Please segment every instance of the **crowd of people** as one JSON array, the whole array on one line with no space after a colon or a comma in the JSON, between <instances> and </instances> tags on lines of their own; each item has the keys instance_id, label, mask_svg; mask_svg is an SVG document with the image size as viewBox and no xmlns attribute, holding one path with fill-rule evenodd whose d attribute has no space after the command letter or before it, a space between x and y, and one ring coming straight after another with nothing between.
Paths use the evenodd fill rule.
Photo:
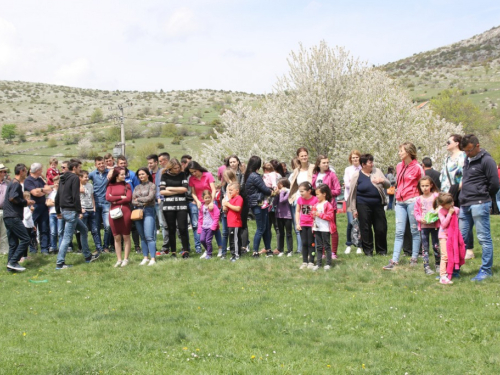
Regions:
<instances>
[{"instance_id":1,"label":"crowd of people","mask_svg":"<svg viewBox=\"0 0 500 375\"><path fill-rule=\"evenodd\" d=\"M86 263L94 262L104 253L114 252L116 256L115 268L128 266L133 242L135 250L143 255L140 265L154 266L158 256L189 257L193 250L203 259L230 257L233 262L247 252L254 257L293 256L294 234L302 260L299 269L330 269L338 257L339 233L337 226L338 199L342 193L341 183L327 156L318 154L314 164L310 162L308 149L302 147L297 150L289 172L286 163L275 160L263 162L259 156L252 156L245 165L236 155L228 156L217 172L217 178L188 155L172 159L167 152L147 156L147 165L134 172L128 169L127 157L121 155L115 160L111 154L95 158L93 171L82 170L82 161L74 159L60 163L52 157L45 175L41 163L33 163L29 168L21 162L15 166L13 179L7 176L8 169L0 163L0 244L2 252L8 252L7 270L20 272L26 270L21 264L40 249L42 255L57 254L56 270L72 267L65 262L67 251L81 251ZM392 257L383 270L392 270L398 267L401 253L410 255L410 266L415 267L421 254L425 275L439 274L440 284L452 284L465 260L473 257L473 225L482 249L482 266L473 280L480 281L492 276L493 246L490 230L490 212L497 210L500 168L472 134L462 136L454 134L447 141L448 155L440 171L432 169L432 160L427 157L418 162L416 145L404 141L397 152L401 161L395 168L389 167L386 174L376 167L373 155L354 150L348 155L349 165L343 175L344 197L347 210L346 255L356 248L356 254L388 256L386 210L395 210L396 230ZM250 215L255 219L256 229L251 242L247 223ZM431 244L435 260L435 272L430 264L429 250ZM96 250L91 254L88 238L89 230ZM157 236L162 233L161 248L157 248ZM277 237L275 249L271 245L273 232ZM218 247L217 254L213 250L213 237ZM189 226L194 234L190 241Z\"/></svg>"}]
</instances>

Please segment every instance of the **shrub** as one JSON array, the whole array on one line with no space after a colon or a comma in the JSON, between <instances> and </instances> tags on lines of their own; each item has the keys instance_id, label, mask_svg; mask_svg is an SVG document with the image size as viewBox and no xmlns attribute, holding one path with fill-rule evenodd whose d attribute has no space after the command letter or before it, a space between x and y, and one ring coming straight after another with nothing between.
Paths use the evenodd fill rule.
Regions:
<instances>
[{"instance_id":1,"label":"shrub","mask_svg":"<svg viewBox=\"0 0 500 375\"><path fill-rule=\"evenodd\" d=\"M51 137L48 141L48 147L52 148L57 147L58 144L57 143L56 139L52 138Z\"/></svg>"}]
</instances>

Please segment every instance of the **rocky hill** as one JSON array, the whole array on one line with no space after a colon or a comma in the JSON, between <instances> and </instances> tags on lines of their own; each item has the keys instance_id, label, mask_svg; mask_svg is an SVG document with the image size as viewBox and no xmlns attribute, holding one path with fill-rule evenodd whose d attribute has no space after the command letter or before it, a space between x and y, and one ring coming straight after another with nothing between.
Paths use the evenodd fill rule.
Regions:
<instances>
[{"instance_id":1,"label":"rocky hill","mask_svg":"<svg viewBox=\"0 0 500 375\"><path fill-rule=\"evenodd\" d=\"M498 107L500 100L500 26L465 40L429 51L416 54L410 57L393 62L380 67L407 87L416 101L420 102L428 100L437 95L445 89L458 88L474 102L485 110Z\"/></svg>"}]
</instances>

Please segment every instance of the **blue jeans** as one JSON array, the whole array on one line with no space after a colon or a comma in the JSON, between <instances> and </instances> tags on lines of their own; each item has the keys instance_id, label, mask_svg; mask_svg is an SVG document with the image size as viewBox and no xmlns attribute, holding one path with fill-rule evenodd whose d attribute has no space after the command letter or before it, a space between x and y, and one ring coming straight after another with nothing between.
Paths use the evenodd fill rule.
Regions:
<instances>
[{"instance_id":1,"label":"blue jeans","mask_svg":"<svg viewBox=\"0 0 500 375\"><path fill-rule=\"evenodd\" d=\"M195 202L189 202L189 215L192 228L195 245L195 249L197 253L201 253L201 246L200 237L197 231L198 227L198 220L199 210Z\"/></svg>"},{"instance_id":2,"label":"blue jeans","mask_svg":"<svg viewBox=\"0 0 500 375\"><path fill-rule=\"evenodd\" d=\"M395 207L396 223L396 231L394 245L393 261L398 262L403 244L407 218L409 218L412 237L412 258L417 258L419 253L421 239L420 238L420 234L418 230L418 225L414 215L414 206L415 202L409 203L397 202Z\"/></svg>"},{"instance_id":3,"label":"blue jeans","mask_svg":"<svg viewBox=\"0 0 500 375\"><path fill-rule=\"evenodd\" d=\"M87 227L91 232L94 241L95 247L98 252L100 252L103 250L101 242L100 237L99 231L97 225L97 218L95 212L96 211L86 211L83 215L82 221Z\"/></svg>"},{"instance_id":4,"label":"blue jeans","mask_svg":"<svg viewBox=\"0 0 500 375\"><path fill-rule=\"evenodd\" d=\"M394 195L388 195L389 201L388 200L387 210L393 210L394 200Z\"/></svg>"},{"instance_id":5,"label":"blue jeans","mask_svg":"<svg viewBox=\"0 0 500 375\"><path fill-rule=\"evenodd\" d=\"M296 229L296 223L295 221L296 215L295 216L296 211L296 207L297 205L295 200L294 203L292 205L292 218L293 228L296 234L297 246L297 253L301 253L302 249L302 241L300 233L301 232Z\"/></svg>"},{"instance_id":6,"label":"blue jeans","mask_svg":"<svg viewBox=\"0 0 500 375\"><path fill-rule=\"evenodd\" d=\"M50 223L48 207L45 204L41 205L35 204L35 208L32 215L34 224L37 228L38 233L40 238L40 245L42 253L48 253L49 249L50 235Z\"/></svg>"},{"instance_id":7,"label":"blue jeans","mask_svg":"<svg viewBox=\"0 0 500 375\"><path fill-rule=\"evenodd\" d=\"M490 202L485 203L468 206L461 206L459 216L459 226L465 243L467 243L471 232L469 229L472 225L476 225L476 232L478 240L482 248L482 266L479 270L490 275L492 274L493 257L493 246L490 228L490 211L492 203Z\"/></svg>"},{"instance_id":8,"label":"blue jeans","mask_svg":"<svg viewBox=\"0 0 500 375\"><path fill-rule=\"evenodd\" d=\"M251 208L254 214L257 226L256 231L254 238L253 249L254 252L258 252L259 250L261 239L263 238L264 242L264 246L266 250L271 250L271 243L270 232L268 226L268 208L263 209L259 206L255 206Z\"/></svg>"},{"instance_id":9,"label":"blue jeans","mask_svg":"<svg viewBox=\"0 0 500 375\"><path fill-rule=\"evenodd\" d=\"M149 256L154 259L156 255L156 243L155 239L156 235L156 211L155 207L151 206L152 207L144 207L143 211L144 211L142 220L137 220L135 223L140 236L141 242L141 246L144 258L145 257Z\"/></svg>"},{"instance_id":10,"label":"blue jeans","mask_svg":"<svg viewBox=\"0 0 500 375\"><path fill-rule=\"evenodd\" d=\"M91 257L91 253L89 249L87 236L88 234L88 230L86 226L79 218L79 214L74 211L63 211L62 214L65 223L63 239L61 244L59 250L57 258L57 264L63 264L65 260L66 253L69 246L72 242L72 238L75 231L79 230L81 234L82 251L85 259Z\"/></svg>"},{"instance_id":11,"label":"blue jeans","mask_svg":"<svg viewBox=\"0 0 500 375\"><path fill-rule=\"evenodd\" d=\"M49 215L50 229L50 248L54 250L58 249L58 241L59 233L63 233L63 227L64 223L62 219L57 219L57 214L53 213Z\"/></svg>"},{"instance_id":12,"label":"blue jeans","mask_svg":"<svg viewBox=\"0 0 500 375\"><path fill-rule=\"evenodd\" d=\"M348 220L346 237L346 246L351 246L352 244L352 225L353 217L352 212L347 212L347 218Z\"/></svg>"},{"instance_id":13,"label":"blue jeans","mask_svg":"<svg viewBox=\"0 0 500 375\"><path fill-rule=\"evenodd\" d=\"M110 203L106 201L100 202L96 200L95 203L96 226L99 233L100 229L102 223L104 227L104 235L103 239L101 243L104 249L108 249L111 243L113 237L111 233L109 222L109 217Z\"/></svg>"}]
</instances>

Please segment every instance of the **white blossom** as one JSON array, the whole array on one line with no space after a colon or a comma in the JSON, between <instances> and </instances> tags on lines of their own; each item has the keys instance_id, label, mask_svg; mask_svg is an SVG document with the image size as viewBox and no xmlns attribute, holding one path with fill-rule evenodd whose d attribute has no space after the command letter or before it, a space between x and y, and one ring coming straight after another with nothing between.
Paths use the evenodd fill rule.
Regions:
<instances>
[{"instance_id":1,"label":"white blossom","mask_svg":"<svg viewBox=\"0 0 500 375\"><path fill-rule=\"evenodd\" d=\"M236 154L244 162L252 155L259 155L264 161L273 158L289 163L297 148L303 146L308 148L311 163L319 153L328 155L336 170L340 171L348 165L347 156L352 149L373 154L378 167L385 168L398 162L398 145L407 141L414 143L419 150L419 159L429 155L438 166L446 155L445 142L451 133L462 133L462 127L438 118L428 109L417 109L405 89L401 87L383 71L368 67L366 63L352 57L348 51L340 47L331 48L323 41L317 46L307 49L300 45L298 52L292 52L288 60L289 70L288 74L278 79L271 93L257 106L239 103L221 116L224 133L216 133L218 138L207 142L196 156L205 167L215 170L227 155Z\"/></svg>"}]
</instances>

